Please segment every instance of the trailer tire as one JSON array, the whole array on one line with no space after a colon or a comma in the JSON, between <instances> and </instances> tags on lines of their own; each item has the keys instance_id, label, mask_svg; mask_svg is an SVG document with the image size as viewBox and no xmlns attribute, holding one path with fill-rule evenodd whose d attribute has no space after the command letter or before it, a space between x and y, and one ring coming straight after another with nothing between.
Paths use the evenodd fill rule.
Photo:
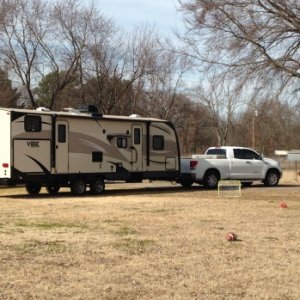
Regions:
<instances>
[{"instance_id":1,"label":"trailer tire","mask_svg":"<svg viewBox=\"0 0 300 300\"><path fill-rule=\"evenodd\" d=\"M208 170L205 174L204 178L203 179L203 183L204 187L211 189L213 189L217 188L218 182L220 180L220 176L218 172L214 170Z\"/></svg>"},{"instance_id":2,"label":"trailer tire","mask_svg":"<svg viewBox=\"0 0 300 300\"><path fill-rule=\"evenodd\" d=\"M25 186L26 190L29 195L38 195L41 189L41 184L35 183L27 183Z\"/></svg>"},{"instance_id":3,"label":"trailer tire","mask_svg":"<svg viewBox=\"0 0 300 300\"><path fill-rule=\"evenodd\" d=\"M105 189L105 184L103 178L99 177L96 178L92 181L90 185L90 189L91 193L95 195L99 195L103 193Z\"/></svg>"},{"instance_id":4,"label":"trailer tire","mask_svg":"<svg viewBox=\"0 0 300 300\"><path fill-rule=\"evenodd\" d=\"M265 186L272 187L277 186L279 182L280 176L279 172L276 170L269 170L263 182Z\"/></svg>"},{"instance_id":5,"label":"trailer tire","mask_svg":"<svg viewBox=\"0 0 300 300\"><path fill-rule=\"evenodd\" d=\"M84 178L80 177L76 177L71 183L71 191L73 195L77 196L81 196L85 194L86 190L86 180Z\"/></svg>"},{"instance_id":6,"label":"trailer tire","mask_svg":"<svg viewBox=\"0 0 300 300\"><path fill-rule=\"evenodd\" d=\"M193 185L194 181L191 179L185 178L187 179L181 179L179 183L180 183L182 187L187 188L191 187Z\"/></svg>"},{"instance_id":7,"label":"trailer tire","mask_svg":"<svg viewBox=\"0 0 300 300\"><path fill-rule=\"evenodd\" d=\"M55 195L59 192L60 186L58 185L47 185L46 188L47 192L51 195Z\"/></svg>"},{"instance_id":8,"label":"trailer tire","mask_svg":"<svg viewBox=\"0 0 300 300\"><path fill-rule=\"evenodd\" d=\"M251 182L243 182L241 183L242 187L250 187L251 186L253 182L249 181Z\"/></svg>"}]
</instances>

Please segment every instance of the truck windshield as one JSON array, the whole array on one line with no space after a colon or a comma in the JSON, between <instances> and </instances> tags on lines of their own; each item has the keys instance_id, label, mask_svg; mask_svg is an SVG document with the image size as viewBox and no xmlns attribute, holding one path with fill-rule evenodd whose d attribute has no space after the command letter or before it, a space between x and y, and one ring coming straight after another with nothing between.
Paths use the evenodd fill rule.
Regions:
<instances>
[{"instance_id":1,"label":"truck windshield","mask_svg":"<svg viewBox=\"0 0 300 300\"><path fill-rule=\"evenodd\" d=\"M221 155L226 156L226 150L224 149L210 149L205 153L208 155Z\"/></svg>"}]
</instances>

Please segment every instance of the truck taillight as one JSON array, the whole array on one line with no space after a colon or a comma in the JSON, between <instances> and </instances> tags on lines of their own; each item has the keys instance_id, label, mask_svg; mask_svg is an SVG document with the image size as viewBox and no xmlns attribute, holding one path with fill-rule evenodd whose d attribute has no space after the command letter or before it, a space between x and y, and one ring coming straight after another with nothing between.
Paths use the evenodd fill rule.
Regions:
<instances>
[{"instance_id":1,"label":"truck taillight","mask_svg":"<svg viewBox=\"0 0 300 300\"><path fill-rule=\"evenodd\" d=\"M2 167L4 168L8 168L9 166L9 164L7 163L2 163Z\"/></svg>"},{"instance_id":2,"label":"truck taillight","mask_svg":"<svg viewBox=\"0 0 300 300\"><path fill-rule=\"evenodd\" d=\"M198 163L199 162L195 160L191 160L190 163L190 170L195 170Z\"/></svg>"}]
</instances>

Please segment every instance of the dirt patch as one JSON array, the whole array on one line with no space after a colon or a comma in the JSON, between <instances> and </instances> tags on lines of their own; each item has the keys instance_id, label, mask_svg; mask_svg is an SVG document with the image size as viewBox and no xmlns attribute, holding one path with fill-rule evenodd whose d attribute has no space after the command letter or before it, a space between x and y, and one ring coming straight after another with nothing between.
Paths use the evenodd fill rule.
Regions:
<instances>
[{"instance_id":1,"label":"dirt patch","mask_svg":"<svg viewBox=\"0 0 300 300\"><path fill-rule=\"evenodd\" d=\"M287 183L294 184L299 184L300 186L300 172L298 171L284 171L283 174L282 178L280 182L282 184L289 184Z\"/></svg>"},{"instance_id":2,"label":"dirt patch","mask_svg":"<svg viewBox=\"0 0 300 300\"><path fill-rule=\"evenodd\" d=\"M294 172L285 173L279 187L269 188L258 185L243 189L241 198L219 198L216 191L205 190L197 185L187 190L169 183L111 184L104 196L75 198L67 190L55 198L44 193L38 198L29 198L23 188L1 190L0 203L1 218L0 223L0 299L196 299L300 299L300 232L299 228L300 206L300 182ZM225 237L230 230L238 235L238 241L228 242ZM282 200L287 204L287 208L279 207Z\"/></svg>"}]
</instances>

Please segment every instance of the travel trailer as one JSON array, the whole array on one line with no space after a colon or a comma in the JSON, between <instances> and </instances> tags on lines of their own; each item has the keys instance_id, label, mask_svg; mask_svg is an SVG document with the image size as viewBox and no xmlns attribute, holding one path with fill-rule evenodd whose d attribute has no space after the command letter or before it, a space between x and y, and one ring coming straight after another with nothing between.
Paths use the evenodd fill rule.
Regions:
<instances>
[{"instance_id":1,"label":"travel trailer","mask_svg":"<svg viewBox=\"0 0 300 300\"><path fill-rule=\"evenodd\" d=\"M78 195L83 195L88 187L93 194L101 194L104 190L106 181L120 180L138 182L144 179L157 180L177 180L180 175L180 154L177 135L172 123L165 120L146 118L134 115L128 117L100 115L94 107L89 106L87 111L71 109L65 109L59 113L43 108L35 110L0 108L1 136L0 161L0 181L4 184L25 184L28 193L32 195L39 193L43 185L51 195L57 193L61 187L70 187L73 194Z\"/></svg>"}]
</instances>

